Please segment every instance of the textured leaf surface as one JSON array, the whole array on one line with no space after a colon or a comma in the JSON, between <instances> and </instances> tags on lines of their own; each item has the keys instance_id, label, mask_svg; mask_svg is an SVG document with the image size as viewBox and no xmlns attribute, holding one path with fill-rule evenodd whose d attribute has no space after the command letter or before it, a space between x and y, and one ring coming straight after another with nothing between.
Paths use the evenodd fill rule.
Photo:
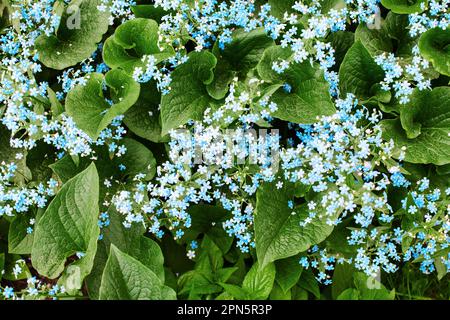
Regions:
<instances>
[{"instance_id":1,"label":"textured leaf surface","mask_svg":"<svg viewBox=\"0 0 450 320\"><path fill-rule=\"evenodd\" d=\"M116 246L112 244L108 260L103 273L100 291L100 299L105 300L159 300L176 299L176 294L172 289L164 285L160 279L152 271L137 260L119 250Z\"/></svg>"},{"instance_id":2,"label":"textured leaf surface","mask_svg":"<svg viewBox=\"0 0 450 320\"><path fill-rule=\"evenodd\" d=\"M96 245L99 229L97 225L99 193L99 180L95 165L91 164L88 168L67 182L61 189L49 205L42 217L37 224L34 236L34 242L31 254L33 266L40 274L50 278L55 278L60 275L63 270L67 258L78 252L86 253L91 245ZM92 267L92 261L90 261L83 273L88 273ZM93 256L86 255L82 260L93 260ZM94 255L96 250L90 250Z\"/></svg>"},{"instance_id":3,"label":"textured leaf surface","mask_svg":"<svg viewBox=\"0 0 450 320\"><path fill-rule=\"evenodd\" d=\"M300 227L299 223L303 221L307 217L309 213L306 205L301 205L293 210L288 208L288 201L293 200L294 188L291 186L285 186L281 189L277 189L274 183L266 183L260 187L257 193L257 200L255 222L255 234L256 250L258 258L262 266L270 262L292 256L305 251L313 245L322 241L331 233L334 227L327 224L326 220L317 215L311 222L304 227Z\"/></svg>"},{"instance_id":4,"label":"textured leaf surface","mask_svg":"<svg viewBox=\"0 0 450 320\"><path fill-rule=\"evenodd\" d=\"M419 42L419 48L422 55L433 64L434 68L439 72L445 75L450 76L450 29L433 28L427 31L420 37Z\"/></svg>"},{"instance_id":5,"label":"textured leaf surface","mask_svg":"<svg viewBox=\"0 0 450 320\"><path fill-rule=\"evenodd\" d=\"M305 124L306 123L312 123L317 120L317 116L330 115L335 112L335 108L331 100L328 83L324 79L322 71L317 66L313 67L309 62L304 62L300 64L293 64L281 74L278 73L272 69L273 63L281 59L288 59L292 54L292 50L281 48L279 45L267 48L257 68L259 74L263 80L273 84L289 84L292 88L291 92L286 92L283 87L279 89L272 95L271 100L277 104L278 110L272 114L273 116L282 120Z\"/></svg>"},{"instance_id":6,"label":"textured leaf surface","mask_svg":"<svg viewBox=\"0 0 450 320\"><path fill-rule=\"evenodd\" d=\"M216 56L208 52L204 51L199 53L197 52L190 53L188 61L176 68L172 73L172 79L171 91L162 97L161 103L162 135L167 134L169 130L176 128L184 124L190 120L197 120L201 119L204 111L209 104L211 99L206 89L206 85L212 82L214 75L213 70L217 62Z\"/></svg>"},{"instance_id":7,"label":"textured leaf surface","mask_svg":"<svg viewBox=\"0 0 450 320\"><path fill-rule=\"evenodd\" d=\"M67 6L62 18L56 35L42 35L37 38L36 43L36 47L39 53L39 60L48 67L55 69L61 70L74 65L90 57L93 52L97 49L97 43L101 41L103 34L107 32L109 23L109 10L101 11L96 8L103 3L101 0L73 0Z\"/></svg>"},{"instance_id":8,"label":"textured leaf surface","mask_svg":"<svg viewBox=\"0 0 450 320\"><path fill-rule=\"evenodd\" d=\"M116 69L108 72L104 79L103 75L97 73L91 74L90 78L84 86L80 85L71 90L68 94L66 100L66 108L67 114L73 118L78 127L88 134L92 139L96 139L102 130L106 128L114 118L125 113L137 100L139 96L140 86L129 76L123 71ZM113 104L111 105L106 101L103 92L103 82L110 88Z\"/></svg>"},{"instance_id":9,"label":"textured leaf surface","mask_svg":"<svg viewBox=\"0 0 450 320\"><path fill-rule=\"evenodd\" d=\"M423 11L421 5L426 5L428 1L429 0L381 0L382 5L386 8L392 10L392 12L400 14L403 14L418 13Z\"/></svg>"},{"instance_id":10,"label":"textured leaf surface","mask_svg":"<svg viewBox=\"0 0 450 320\"><path fill-rule=\"evenodd\" d=\"M375 93L371 91L373 86L383 80L384 76L384 72L375 62L368 51L360 41L356 41L346 54L339 70L339 81L341 93L351 93L355 94L357 98L364 99L370 98Z\"/></svg>"},{"instance_id":11,"label":"textured leaf surface","mask_svg":"<svg viewBox=\"0 0 450 320\"><path fill-rule=\"evenodd\" d=\"M401 108L401 116L399 120L386 120L382 121L384 135L386 139L393 139L397 148L406 147L406 153L405 160L414 163L430 163L441 165L450 163L450 87L439 87L429 91L416 91L410 103Z\"/></svg>"},{"instance_id":12,"label":"textured leaf surface","mask_svg":"<svg viewBox=\"0 0 450 320\"><path fill-rule=\"evenodd\" d=\"M252 267L249 271L244 279L242 287L249 295L250 299L261 300L267 299L272 289L274 283L276 271L275 267L273 263L269 264L262 268L260 268L258 263L254 263Z\"/></svg>"}]
</instances>

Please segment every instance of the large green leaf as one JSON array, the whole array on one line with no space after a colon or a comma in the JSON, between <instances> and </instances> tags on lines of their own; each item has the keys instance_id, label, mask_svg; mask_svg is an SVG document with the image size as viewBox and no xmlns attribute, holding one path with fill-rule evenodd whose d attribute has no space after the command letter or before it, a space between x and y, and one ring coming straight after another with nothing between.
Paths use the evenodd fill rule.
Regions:
<instances>
[{"instance_id":1,"label":"large green leaf","mask_svg":"<svg viewBox=\"0 0 450 320\"><path fill-rule=\"evenodd\" d=\"M413 47L417 44L417 37L411 37L409 31L409 20L408 15L396 14L391 11L387 15L382 25L382 30L387 33L391 40L393 46L396 50L395 55L401 57L409 57L412 55L412 51Z\"/></svg>"},{"instance_id":2,"label":"large green leaf","mask_svg":"<svg viewBox=\"0 0 450 320\"><path fill-rule=\"evenodd\" d=\"M109 257L104 270L100 290L100 299L105 300L172 300L176 299L176 293L170 288L164 285L162 281L150 269L134 258L122 252L113 243L111 246Z\"/></svg>"},{"instance_id":3,"label":"large green leaf","mask_svg":"<svg viewBox=\"0 0 450 320\"><path fill-rule=\"evenodd\" d=\"M400 109L401 115L400 119L394 120L386 120L382 121L384 137L393 140L397 148L406 147L406 153L405 160L414 163L432 163L438 165L450 164L450 87L439 87L429 91L415 91L411 99L411 102Z\"/></svg>"},{"instance_id":4,"label":"large green leaf","mask_svg":"<svg viewBox=\"0 0 450 320\"><path fill-rule=\"evenodd\" d=\"M97 223L99 194L99 179L95 165L92 163L88 168L67 182L61 189L49 205L47 209L37 224L34 236L34 241L31 255L33 267L42 275L52 279L58 277L64 269L66 259L77 253L84 253L85 255L81 260L83 264L79 271L81 280L88 274L92 266L99 230Z\"/></svg>"},{"instance_id":5,"label":"large green leaf","mask_svg":"<svg viewBox=\"0 0 450 320\"><path fill-rule=\"evenodd\" d=\"M272 46L265 50L262 58L257 67L258 72L262 79L273 84L289 84L292 88L291 92L285 92L284 88L280 88L272 95L271 100L277 104L278 110L272 114L273 116L282 120L298 123L312 123L317 120L317 116L330 115L336 112L329 93L329 86L327 82L323 77L323 73L317 65L313 66L308 62L297 64L293 63L290 67L281 74L278 73L272 69L273 63L281 59L289 59L293 53L289 48L283 48L280 46Z\"/></svg>"},{"instance_id":6,"label":"large green leaf","mask_svg":"<svg viewBox=\"0 0 450 320\"><path fill-rule=\"evenodd\" d=\"M429 30L422 34L419 40L419 48L422 55L433 64L434 68L439 72L445 75L450 76L450 29L448 28L444 30L440 28L434 28Z\"/></svg>"},{"instance_id":7,"label":"large green leaf","mask_svg":"<svg viewBox=\"0 0 450 320\"><path fill-rule=\"evenodd\" d=\"M279 260L275 262L276 270L276 281L284 292L286 292L296 285L300 278L302 273L303 269L299 264L299 257L294 256L286 259Z\"/></svg>"},{"instance_id":8,"label":"large green leaf","mask_svg":"<svg viewBox=\"0 0 450 320\"><path fill-rule=\"evenodd\" d=\"M141 84L140 96L136 103L125 113L124 122L129 129L134 133L139 136L154 142L160 142L164 140L161 134L161 124L159 106L161 99L161 95L158 91L155 84Z\"/></svg>"},{"instance_id":9,"label":"large green leaf","mask_svg":"<svg viewBox=\"0 0 450 320\"><path fill-rule=\"evenodd\" d=\"M219 54L221 58L226 60L230 65L232 70L237 71L245 75L249 70L257 65L267 47L274 45L274 40L267 36L267 34L263 28L257 28L257 29L247 32L241 29L234 31L232 35L232 42L226 45L224 50L220 50Z\"/></svg>"},{"instance_id":10,"label":"large green leaf","mask_svg":"<svg viewBox=\"0 0 450 320\"><path fill-rule=\"evenodd\" d=\"M355 32L355 41L360 41L368 51L373 55L378 55L384 52L391 52L393 49L391 40L386 30L385 24L382 24L382 27L379 29L372 29L368 28L366 24L359 24Z\"/></svg>"},{"instance_id":11,"label":"large green leaf","mask_svg":"<svg viewBox=\"0 0 450 320\"><path fill-rule=\"evenodd\" d=\"M136 259L156 274L163 283L165 278L163 265L164 259L162 252L157 243L150 239L144 236L145 229L143 225L139 224L134 224L129 228L125 228L123 224L123 217L112 207L108 210L110 222L109 226L103 229L103 238L98 244L98 250L94 262L94 266L91 273L87 278L87 287L89 292L89 296L94 299L98 298L100 287L102 274L107 261L111 245L115 245L119 250Z\"/></svg>"},{"instance_id":12,"label":"large green leaf","mask_svg":"<svg viewBox=\"0 0 450 320\"><path fill-rule=\"evenodd\" d=\"M156 161L154 157L152 152L145 146L141 143L133 139L127 138L121 139L121 144L125 146L127 150L125 154L120 157L114 159L115 164L121 164L125 166L124 174L131 180L138 174L145 174L145 180L151 180L155 176L156 172Z\"/></svg>"},{"instance_id":13,"label":"large green leaf","mask_svg":"<svg viewBox=\"0 0 450 320\"><path fill-rule=\"evenodd\" d=\"M108 126L114 118L125 113L137 100L139 96L140 88L139 84L134 81L132 77L128 75L122 70L116 69L108 72L104 78L103 75L96 73L91 74L90 78L86 84L77 86L69 92L66 98L66 108L67 114L73 118L78 127L88 134L92 139L96 139L102 130ZM111 106L105 99L103 92L103 85L104 81L110 89L110 93L113 103Z\"/></svg>"},{"instance_id":14,"label":"large green leaf","mask_svg":"<svg viewBox=\"0 0 450 320\"><path fill-rule=\"evenodd\" d=\"M335 65L339 66L342 62L346 53L352 45L354 41L355 36L353 32L345 31L339 31L331 33L327 36L327 41L330 42L335 51Z\"/></svg>"},{"instance_id":15,"label":"large green leaf","mask_svg":"<svg viewBox=\"0 0 450 320\"><path fill-rule=\"evenodd\" d=\"M217 62L216 56L206 51L190 53L188 61L177 67L172 73L172 78L171 91L162 97L161 104L162 135L167 134L169 130L176 128L184 124L190 120L200 120L211 99L209 96L205 86L212 82L214 75L213 70Z\"/></svg>"},{"instance_id":16,"label":"large green leaf","mask_svg":"<svg viewBox=\"0 0 450 320\"><path fill-rule=\"evenodd\" d=\"M377 86L384 77L384 73L380 66L377 65L368 51L360 41L356 41L346 54L339 70L339 81L341 93L354 93L358 99L367 99L375 95Z\"/></svg>"},{"instance_id":17,"label":"large green leaf","mask_svg":"<svg viewBox=\"0 0 450 320\"><path fill-rule=\"evenodd\" d=\"M297 0L268 0L268 4L271 6L270 14L278 18L283 18L285 12L294 12L293 8L292 8L296 1Z\"/></svg>"},{"instance_id":18,"label":"large green leaf","mask_svg":"<svg viewBox=\"0 0 450 320\"><path fill-rule=\"evenodd\" d=\"M28 227L32 227L30 224L30 219L33 218L33 215L24 213L15 217L10 224L9 228L8 237L8 252L11 254L30 254L32 250L34 235L34 233L28 233L27 230ZM39 209L35 219L38 221L43 213L43 209Z\"/></svg>"},{"instance_id":19,"label":"large green leaf","mask_svg":"<svg viewBox=\"0 0 450 320\"><path fill-rule=\"evenodd\" d=\"M162 17L170 13L161 7L155 7L155 5L151 5L143 4L141 5L136 5L131 8L132 11L137 18L145 18L152 19L158 22L160 22Z\"/></svg>"},{"instance_id":20,"label":"large green leaf","mask_svg":"<svg viewBox=\"0 0 450 320\"><path fill-rule=\"evenodd\" d=\"M388 9L392 10L392 12L400 14L404 14L417 13L421 12L424 10L428 0L381 0L382 5Z\"/></svg>"},{"instance_id":21,"label":"large green leaf","mask_svg":"<svg viewBox=\"0 0 450 320\"><path fill-rule=\"evenodd\" d=\"M288 208L288 201L293 199L294 187L286 183L283 188L277 189L274 182L262 185L257 193L257 200L255 220L255 233L256 251L260 263L263 267L268 263L277 260L293 256L308 249L313 245L319 243L332 233L333 227L327 224L325 218L319 218L319 214L309 223L304 227L298 225L308 217L309 211L306 204L301 205L293 210Z\"/></svg>"},{"instance_id":22,"label":"large green leaf","mask_svg":"<svg viewBox=\"0 0 450 320\"><path fill-rule=\"evenodd\" d=\"M377 279L369 277L365 274L361 272L358 272L353 275L354 280L354 284L357 290L359 295L359 300L393 300L395 297L395 289L391 290L392 291L387 290L385 286L380 283Z\"/></svg>"},{"instance_id":23,"label":"large green leaf","mask_svg":"<svg viewBox=\"0 0 450 320\"><path fill-rule=\"evenodd\" d=\"M266 266L260 268L260 264L256 261L245 277L243 283L242 288L247 292L249 299L258 300L262 300L267 299L272 289L274 283L276 271L274 263L267 264Z\"/></svg>"},{"instance_id":24,"label":"large green leaf","mask_svg":"<svg viewBox=\"0 0 450 320\"><path fill-rule=\"evenodd\" d=\"M93 52L97 49L97 44L101 41L103 34L107 33L109 22L110 10L100 11L97 7L102 4L102 0L72 0L65 9L56 35L42 35L38 37L35 44L39 55L39 60L45 65L50 68L61 70L74 65L90 57Z\"/></svg>"},{"instance_id":25,"label":"large green leaf","mask_svg":"<svg viewBox=\"0 0 450 320\"><path fill-rule=\"evenodd\" d=\"M116 29L114 34L106 40L103 49L103 59L106 64L112 68L121 68L131 75L137 67L145 69L145 64L142 60L143 56L152 55L155 57L157 62L169 57L173 54L173 50L160 50L158 43L158 24L153 20L142 18L137 18L129 21L122 24Z\"/></svg>"}]
</instances>

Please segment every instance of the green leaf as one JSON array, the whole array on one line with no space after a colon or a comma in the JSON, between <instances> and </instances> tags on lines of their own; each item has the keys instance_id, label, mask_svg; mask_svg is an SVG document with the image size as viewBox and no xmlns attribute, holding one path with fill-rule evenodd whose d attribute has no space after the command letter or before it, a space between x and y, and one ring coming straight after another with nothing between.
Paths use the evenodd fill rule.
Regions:
<instances>
[{"instance_id":1,"label":"green leaf","mask_svg":"<svg viewBox=\"0 0 450 320\"><path fill-rule=\"evenodd\" d=\"M103 3L101 0L72 0L65 9L56 35L42 35L37 38L35 44L38 51L40 61L46 66L54 69L61 70L74 65L90 57L93 52L97 49L97 44L101 41L103 34L107 33L109 22L109 10L101 11L96 8Z\"/></svg>"},{"instance_id":2,"label":"green leaf","mask_svg":"<svg viewBox=\"0 0 450 320\"><path fill-rule=\"evenodd\" d=\"M100 132L106 128L114 118L125 113L137 100L139 96L140 86L129 76L123 71L115 69L108 72L104 79L103 75L96 73L90 75L90 78L85 85L80 85L71 90L66 97L66 108L67 114L73 118L78 127L88 134L94 140L99 136ZM111 96L114 103L111 106L105 99L103 92L103 85L104 81L110 89Z\"/></svg>"},{"instance_id":3,"label":"green leaf","mask_svg":"<svg viewBox=\"0 0 450 320\"><path fill-rule=\"evenodd\" d=\"M8 0L0 0L0 31L1 31L6 27L10 25L10 12L11 10L10 5ZM0 278L1 280L1 276Z\"/></svg>"},{"instance_id":4,"label":"green leaf","mask_svg":"<svg viewBox=\"0 0 450 320\"><path fill-rule=\"evenodd\" d=\"M248 300L248 292L242 288L236 285L221 283L220 285L224 288L226 293L233 297L234 299L241 300Z\"/></svg>"},{"instance_id":5,"label":"green leaf","mask_svg":"<svg viewBox=\"0 0 450 320\"><path fill-rule=\"evenodd\" d=\"M223 267L223 263L224 263L223 259L222 252L218 246L206 235L205 236L202 241L199 255L195 266L195 270L201 271L202 273L207 274L215 273L216 272Z\"/></svg>"},{"instance_id":6,"label":"green leaf","mask_svg":"<svg viewBox=\"0 0 450 320\"><path fill-rule=\"evenodd\" d=\"M155 84L141 84L140 96L134 105L125 113L124 122L128 128L130 130L138 136L156 143L165 141L161 134L161 124L159 106L161 99L161 95L157 89Z\"/></svg>"},{"instance_id":7,"label":"green leaf","mask_svg":"<svg viewBox=\"0 0 450 320\"><path fill-rule=\"evenodd\" d=\"M161 7L156 7L153 5L147 5L143 4L145 5L140 5L132 6L131 9L134 14L137 18L143 18L152 19L159 22L163 16L164 16L170 13Z\"/></svg>"},{"instance_id":8,"label":"green leaf","mask_svg":"<svg viewBox=\"0 0 450 320\"><path fill-rule=\"evenodd\" d=\"M340 293L338 297L335 299L340 300L359 300L359 293L357 289L351 288L349 288Z\"/></svg>"},{"instance_id":9,"label":"green leaf","mask_svg":"<svg viewBox=\"0 0 450 320\"><path fill-rule=\"evenodd\" d=\"M108 260L103 273L99 298L102 300L172 300L176 299L176 293L170 288L164 285L162 281L148 268L136 259L122 252L112 243Z\"/></svg>"},{"instance_id":10,"label":"green leaf","mask_svg":"<svg viewBox=\"0 0 450 320\"><path fill-rule=\"evenodd\" d=\"M34 227L30 225L30 219L34 217L30 214L25 214L25 213L16 216L10 224L8 235L8 252L12 254L30 254L32 250L33 243L34 233L28 234L26 229L29 227ZM36 221L40 219L39 213L36 217ZM38 211L42 213L42 209Z\"/></svg>"},{"instance_id":11,"label":"green leaf","mask_svg":"<svg viewBox=\"0 0 450 320\"><path fill-rule=\"evenodd\" d=\"M66 155L54 163L48 166L52 169L52 170L59 178L63 183L67 182L70 178L74 177L80 170L79 166L77 166L70 155Z\"/></svg>"},{"instance_id":12,"label":"green leaf","mask_svg":"<svg viewBox=\"0 0 450 320\"><path fill-rule=\"evenodd\" d=\"M190 241L194 240L198 238L200 234L208 234L217 227L223 230L221 223L226 221L230 217L230 213L222 208L217 206L202 204L198 205L194 205L189 208L188 212L191 217L191 227L187 229L183 238ZM219 243L215 243L219 246L220 247ZM231 239L231 237L227 237Z\"/></svg>"},{"instance_id":13,"label":"green leaf","mask_svg":"<svg viewBox=\"0 0 450 320\"><path fill-rule=\"evenodd\" d=\"M320 299L320 289L318 283L318 282L315 278L311 270L305 270L302 274L300 279L298 285L302 288L313 294L317 299Z\"/></svg>"},{"instance_id":14,"label":"green leaf","mask_svg":"<svg viewBox=\"0 0 450 320\"><path fill-rule=\"evenodd\" d=\"M245 277L243 283L242 287L248 294L250 299L257 300L264 300L268 298L272 289L275 279L276 272L275 265L272 263L260 268L260 264L256 261Z\"/></svg>"},{"instance_id":15,"label":"green leaf","mask_svg":"<svg viewBox=\"0 0 450 320\"><path fill-rule=\"evenodd\" d=\"M95 254L95 250L89 250L92 246L96 246L99 229L97 224L99 195L99 179L95 165L92 163L89 167L66 183L51 202L42 217L37 223L34 237L34 241L31 256L33 267L42 275L52 279L58 277L64 269L66 259L79 251L87 255L81 259L89 262L81 272L81 278L87 275L92 267L93 256L89 256L87 253Z\"/></svg>"},{"instance_id":16,"label":"green leaf","mask_svg":"<svg viewBox=\"0 0 450 320\"><path fill-rule=\"evenodd\" d=\"M120 141L120 144L125 146L127 150L125 154L120 157L114 158L115 162L119 164L123 164L126 168L124 172L129 178L131 181L136 175L141 173L146 175L145 178L147 180L151 180L155 176L156 172L156 161L154 157L152 152L145 146L139 142L133 139L125 138Z\"/></svg>"},{"instance_id":17,"label":"green leaf","mask_svg":"<svg viewBox=\"0 0 450 320\"><path fill-rule=\"evenodd\" d=\"M50 104L52 115L56 117L64 112L64 108L61 103L58 99L55 92L49 87L48 86L47 91Z\"/></svg>"},{"instance_id":18,"label":"green leaf","mask_svg":"<svg viewBox=\"0 0 450 320\"><path fill-rule=\"evenodd\" d=\"M386 31L384 23L380 29L369 29L366 24L359 24L355 32L355 41L360 41L372 56L380 55L384 52L388 52L390 53L393 49L391 40Z\"/></svg>"},{"instance_id":19,"label":"green leaf","mask_svg":"<svg viewBox=\"0 0 450 320\"><path fill-rule=\"evenodd\" d=\"M303 271L303 269L299 264L299 258L296 256L285 259L279 260L275 262L276 270L276 281L282 290L286 292L296 285L300 278Z\"/></svg>"},{"instance_id":20,"label":"green leaf","mask_svg":"<svg viewBox=\"0 0 450 320\"><path fill-rule=\"evenodd\" d=\"M52 171L48 166L54 163L55 157L55 148L41 140L36 142L36 144L34 148L28 151L26 158L26 165L30 171L32 176L33 181L37 182L48 181L51 177Z\"/></svg>"},{"instance_id":21,"label":"green leaf","mask_svg":"<svg viewBox=\"0 0 450 320\"><path fill-rule=\"evenodd\" d=\"M108 258L108 254L110 251L111 245L115 245L118 249L142 263L146 267L150 269L163 283L165 279L165 274L163 266L164 262L164 258L161 250L157 243L150 239L144 236L145 228L139 224L134 224L129 228L125 228L123 224L124 218L112 207L108 210L110 221L109 226L103 229L103 239L98 244L98 250L95 258L93 270L86 280L90 298L98 299L102 274Z\"/></svg>"},{"instance_id":22,"label":"green leaf","mask_svg":"<svg viewBox=\"0 0 450 320\"><path fill-rule=\"evenodd\" d=\"M360 41L356 41L348 51L345 56L339 71L339 81L341 93L354 93L358 99L367 99L373 96L372 87L384 79L384 73L380 66L377 65L368 51Z\"/></svg>"},{"instance_id":23,"label":"green leaf","mask_svg":"<svg viewBox=\"0 0 450 320\"><path fill-rule=\"evenodd\" d=\"M434 28L429 30L422 34L419 40L419 47L420 51L424 58L430 61L433 65L436 70L442 74L450 76L450 29L448 28L444 30L440 28Z\"/></svg>"},{"instance_id":24,"label":"green leaf","mask_svg":"<svg viewBox=\"0 0 450 320\"><path fill-rule=\"evenodd\" d=\"M212 82L206 86L208 92L210 96L217 100L223 99L229 91L229 86L235 76L236 72L231 69L231 65L225 60L221 59L218 62L216 67L214 71L214 78Z\"/></svg>"},{"instance_id":25,"label":"green leaf","mask_svg":"<svg viewBox=\"0 0 450 320\"><path fill-rule=\"evenodd\" d=\"M292 8L296 1L297 0L268 0L268 4L269 2L271 9L269 13L275 17L279 18L283 18L285 12L291 12L295 11Z\"/></svg>"},{"instance_id":26,"label":"green leaf","mask_svg":"<svg viewBox=\"0 0 450 320\"><path fill-rule=\"evenodd\" d=\"M257 192L257 199L255 221L255 234L256 250L259 261L263 266L270 262L292 256L305 251L313 245L319 243L332 233L333 227L327 224L325 218L319 218L319 214L308 224L304 227L300 227L299 223L305 220L309 216L309 211L306 204L301 205L293 210L288 208L288 201L293 199L294 186L285 182L285 187L278 189L275 186L275 182L263 184Z\"/></svg>"},{"instance_id":27,"label":"green leaf","mask_svg":"<svg viewBox=\"0 0 450 320\"><path fill-rule=\"evenodd\" d=\"M308 291L298 286L295 286L292 290L292 299L295 300L308 300Z\"/></svg>"},{"instance_id":28,"label":"green leaf","mask_svg":"<svg viewBox=\"0 0 450 320\"><path fill-rule=\"evenodd\" d=\"M124 70L131 76L137 67L145 69L145 64L142 60L143 56L151 55L155 57L157 63L169 57L173 54L173 50L161 50L158 45L158 24L153 20L142 18L137 18L128 21L122 24L116 29L114 34L106 40L103 49L103 60L110 68L120 68Z\"/></svg>"},{"instance_id":29,"label":"green leaf","mask_svg":"<svg viewBox=\"0 0 450 320\"><path fill-rule=\"evenodd\" d=\"M272 300L290 300L292 299L290 290L285 291L276 283L275 283L270 294L269 299Z\"/></svg>"},{"instance_id":30,"label":"green leaf","mask_svg":"<svg viewBox=\"0 0 450 320\"><path fill-rule=\"evenodd\" d=\"M352 265L346 264L337 264L334 271L333 276L331 288L332 294L332 299L339 299L339 296L348 288L353 286L353 274L357 272Z\"/></svg>"},{"instance_id":31,"label":"green leaf","mask_svg":"<svg viewBox=\"0 0 450 320\"><path fill-rule=\"evenodd\" d=\"M287 83L292 87L292 91L288 93L281 87L272 95L271 100L277 104L278 110L272 114L273 116L282 120L303 124L315 122L318 116L326 115L330 115L336 112L329 93L329 85L324 78L323 73L317 66L312 66L309 62L305 62L298 64L294 63L286 70L281 75L272 69L273 63L281 59L289 60L293 53L289 48L283 48L280 46L272 46L265 50L262 58L257 67L258 72L262 79L273 84L282 84Z\"/></svg>"},{"instance_id":32,"label":"green leaf","mask_svg":"<svg viewBox=\"0 0 450 320\"><path fill-rule=\"evenodd\" d=\"M355 36L354 33L347 31L339 31L330 33L327 37L327 41L330 42L335 51L335 62L338 67L342 62L346 53L353 44Z\"/></svg>"},{"instance_id":33,"label":"green leaf","mask_svg":"<svg viewBox=\"0 0 450 320\"><path fill-rule=\"evenodd\" d=\"M274 40L268 36L263 28L258 28L248 32L238 29L232 33L232 42L226 45L224 49L220 51L220 57L225 60L230 64L231 70L237 71L245 75L248 71L256 66L260 60L266 48L274 45Z\"/></svg>"},{"instance_id":34,"label":"green leaf","mask_svg":"<svg viewBox=\"0 0 450 320\"><path fill-rule=\"evenodd\" d=\"M383 29L391 39L393 46L396 47L396 51L395 55L401 57L411 57L413 47L418 43L416 37L411 37L409 33L409 20L408 15L396 14L391 11L387 15L385 20L382 26Z\"/></svg>"},{"instance_id":35,"label":"green leaf","mask_svg":"<svg viewBox=\"0 0 450 320\"><path fill-rule=\"evenodd\" d=\"M29 279L32 275L24 259L20 255L12 254L5 255L4 268L4 272L1 277L5 280L15 281ZM16 273L15 266L18 265L21 269L20 273Z\"/></svg>"},{"instance_id":36,"label":"green leaf","mask_svg":"<svg viewBox=\"0 0 450 320\"><path fill-rule=\"evenodd\" d=\"M414 163L432 163L438 165L444 165L450 163L450 88L448 87L439 87L429 91L427 90L414 92L410 103L401 107L401 115L400 120L386 120L382 121L384 139L393 139L397 149L406 146L406 153L405 160Z\"/></svg>"},{"instance_id":37,"label":"green leaf","mask_svg":"<svg viewBox=\"0 0 450 320\"><path fill-rule=\"evenodd\" d=\"M206 51L201 52L193 52L189 54L188 61L177 67L171 74L172 78L171 91L162 97L161 103L162 135L167 134L169 130L176 128L184 124L190 120L200 120L211 99L209 96L205 86L212 82L214 75L213 70L217 62L216 56Z\"/></svg>"},{"instance_id":38,"label":"green leaf","mask_svg":"<svg viewBox=\"0 0 450 320\"><path fill-rule=\"evenodd\" d=\"M438 257L434 259L434 264L436 268L437 274L437 278L439 281L448 273L447 268L447 267L443 262L441 257Z\"/></svg>"},{"instance_id":39,"label":"green leaf","mask_svg":"<svg viewBox=\"0 0 450 320\"><path fill-rule=\"evenodd\" d=\"M427 0L381 0L382 5L386 8L391 10L395 13L402 14L419 13L423 11L426 6L428 2ZM423 5L423 10L422 8Z\"/></svg>"},{"instance_id":40,"label":"green leaf","mask_svg":"<svg viewBox=\"0 0 450 320\"><path fill-rule=\"evenodd\" d=\"M359 299L364 300L393 300L395 297L395 290L390 291L386 289L384 285L383 285L377 280L373 278L369 277L363 273L358 272L354 274L354 281L356 289L359 291Z\"/></svg>"}]
</instances>

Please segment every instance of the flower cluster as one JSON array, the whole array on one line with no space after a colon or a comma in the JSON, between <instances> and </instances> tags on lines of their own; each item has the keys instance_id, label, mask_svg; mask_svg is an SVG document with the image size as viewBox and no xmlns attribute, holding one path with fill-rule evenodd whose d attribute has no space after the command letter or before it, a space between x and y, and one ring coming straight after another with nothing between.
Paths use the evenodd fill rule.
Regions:
<instances>
[{"instance_id":1,"label":"flower cluster","mask_svg":"<svg viewBox=\"0 0 450 320\"><path fill-rule=\"evenodd\" d=\"M399 63L404 62L403 59L396 57L391 53L388 54L384 53L375 58L375 62L382 67L385 72L385 78L381 83L383 90L389 90L393 88L395 92L395 96L401 104L405 104L410 101L409 97L412 93L413 89L412 83L408 81L410 79L415 82L416 87L420 90L431 89L431 79L426 79L423 73L429 68L429 62L420 56L419 47L415 45L412 50L413 55L412 62L403 66Z\"/></svg>"},{"instance_id":2,"label":"flower cluster","mask_svg":"<svg viewBox=\"0 0 450 320\"><path fill-rule=\"evenodd\" d=\"M45 208L48 202L48 199L55 195L58 185L57 181L51 179L46 183L39 183L35 188L17 187L11 182L17 173L18 169L17 165L13 163L5 164L3 161L0 166L0 217L4 216L13 216L18 213L26 213L29 209L34 207L41 208Z\"/></svg>"}]
</instances>

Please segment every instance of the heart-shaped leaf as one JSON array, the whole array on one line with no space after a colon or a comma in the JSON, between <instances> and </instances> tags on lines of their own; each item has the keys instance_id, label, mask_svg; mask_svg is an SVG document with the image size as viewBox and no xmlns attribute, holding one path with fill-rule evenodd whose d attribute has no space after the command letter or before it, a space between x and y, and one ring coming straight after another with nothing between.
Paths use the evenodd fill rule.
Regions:
<instances>
[{"instance_id":1,"label":"heart-shaped leaf","mask_svg":"<svg viewBox=\"0 0 450 320\"><path fill-rule=\"evenodd\" d=\"M90 75L90 78L85 85L80 85L71 90L66 97L66 110L68 115L72 117L78 127L88 134L92 139L96 139L99 135L101 131L107 127L115 117L122 115L136 102L139 96L140 88L139 84L133 80L133 78L121 70L116 69L108 72L105 77L101 74L95 73ZM112 100L112 105L105 99L103 91L105 83L110 89L110 93Z\"/></svg>"}]
</instances>

